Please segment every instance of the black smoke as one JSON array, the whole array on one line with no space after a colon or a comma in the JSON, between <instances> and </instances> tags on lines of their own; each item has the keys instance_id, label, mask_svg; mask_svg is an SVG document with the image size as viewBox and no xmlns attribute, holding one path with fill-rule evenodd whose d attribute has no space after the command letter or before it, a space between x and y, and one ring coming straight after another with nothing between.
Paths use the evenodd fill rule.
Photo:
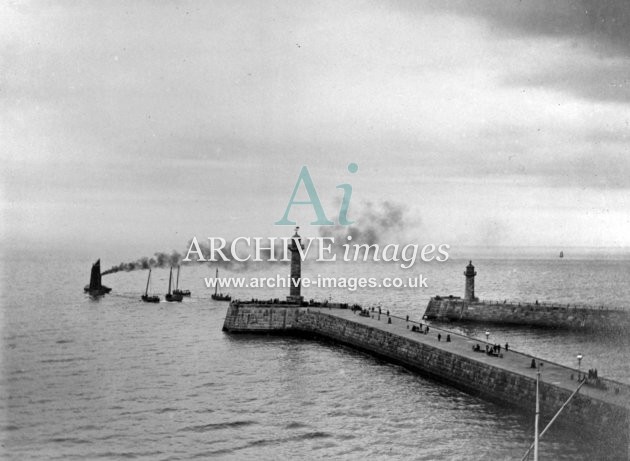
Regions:
<instances>
[{"instance_id":1,"label":"black smoke","mask_svg":"<svg viewBox=\"0 0 630 461\"><path fill-rule=\"evenodd\" d=\"M155 253L153 257L143 257L135 261L129 262L123 262L101 273L101 275L105 275L122 271L128 272L138 270L145 270L151 268L160 268L172 266L176 266L182 264L183 255L174 250L171 254L159 252Z\"/></svg>"},{"instance_id":2,"label":"black smoke","mask_svg":"<svg viewBox=\"0 0 630 461\"><path fill-rule=\"evenodd\" d=\"M356 222L349 226L320 226L319 231L319 237L333 237L335 241L334 248L340 249L341 245L348 242L347 236L351 236L353 244L363 244L404 243L405 237L405 231L418 223L411 220L408 215L406 206L389 201L383 201L378 203L368 202L361 207L358 214L348 217ZM234 271L244 271L267 264L289 264L285 261L281 261L284 255L284 242L279 237L274 243L274 257L279 261L269 261L271 254L270 249L261 249L260 254L262 261L258 262L253 261L255 254L253 237L249 246L242 241L237 242L235 254L241 258L251 255L248 261L238 261L233 258L230 250L232 241L227 241L223 251L229 261L225 261L218 257L218 261L200 261L199 263L227 269ZM188 242L186 249L182 254L176 251L169 253L157 252L151 257L143 257L134 261L121 263L103 272L102 275L123 271L127 272L152 268L161 268L197 262L197 253L191 253L190 261L183 260L191 247L192 239ZM198 238L198 243L204 258L208 258L210 254L210 242L206 239ZM263 238L264 246L268 246L268 241ZM287 238L292 235L288 233Z\"/></svg>"},{"instance_id":3,"label":"black smoke","mask_svg":"<svg viewBox=\"0 0 630 461\"><path fill-rule=\"evenodd\" d=\"M151 257L142 257L134 261L124 262L114 266L101 273L101 275L106 275L118 272L129 272L139 270L147 270L151 268L162 268L188 264L197 262L197 254L193 252L190 256L191 261L183 261L191 247L192 239L188 243L186 249L183 254L176 251L169 253L157 252ZM222 250L225 255L229 260L225 261L217 254L217 261L200 261L199 263L206 263L214 267L219 267L235 271L242 271L250 269L254 265L280 263L287 263L283 261L269 261L271 254L271 249L260 249L260 257L263 261L258 262L251 261L255 256L254 243L252 238L252 245L249 249L239 241L236 246L236 254L239 258L243 259L250 255L252 256L246 261L238 261L232 257L230 250L232 241L227 241L225 246ZM205 239L198 239L199 247L205 259L210 257L210 243ZM283 258L283 248L284 242L278 238L274 245L274 258L279 260ZM266 241L263 246L269 246Z\"/></svg>"}]
</instances>

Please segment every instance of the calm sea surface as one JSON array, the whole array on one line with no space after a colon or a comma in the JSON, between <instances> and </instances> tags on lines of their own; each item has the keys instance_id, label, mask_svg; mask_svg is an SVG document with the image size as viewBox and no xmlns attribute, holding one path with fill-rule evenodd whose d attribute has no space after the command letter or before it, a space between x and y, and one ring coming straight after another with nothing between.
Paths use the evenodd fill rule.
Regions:
<instances>
[{"instance_id":1,"label":"calm sea surface","mask_svg":"<svg viewBox=\"0 0 630 461\"><path fill-rule=\"evenodd\" d=\"M228 304L210 300L211 291L204 286L203 277L215 275L213 266L183 266L180 287L192 290L193 296L182 303L143 304L138 300L146 281L147 271L111 274L102 279L114 291L97 301L83 294L91 264L100 254L62 260L43 254L37 264L12 256L5 256L2 279L2 353L0 393L3 459L241 459L476 459L483 460L520 459L533 437L533 405L531 414L495 405L348 348L307 340L270 336L228 335L220 331ZM484 299L597 304L628 309L630 297L630 260L623 258L605 260L561 259L475 259L477 294ZM390 310L394 314L419 319L432 294L463 294L465 260L451 260L445 263L418 264L405 272L389 264L362 265L305 263L303 275L390 276L425 275L429 289L304 290L305 297L355 302ZM582 369L597 368L600 375L630 383L630 334L590 335L523 328L514 329L480 326L463 330L479 337L488 327L493 340L576 368L576 354L583 353ZM605 459L607 454L573 428L559 428L541 442L541 459ZM285 297L285 289L231 290L236 298ZM278 265L220 274L244 276L286 274L288 267ZM162 298L167 286L168 269L155 269L152 286ZM103 261L103 270L120 261Z\"/></svg>"}]
</instances>

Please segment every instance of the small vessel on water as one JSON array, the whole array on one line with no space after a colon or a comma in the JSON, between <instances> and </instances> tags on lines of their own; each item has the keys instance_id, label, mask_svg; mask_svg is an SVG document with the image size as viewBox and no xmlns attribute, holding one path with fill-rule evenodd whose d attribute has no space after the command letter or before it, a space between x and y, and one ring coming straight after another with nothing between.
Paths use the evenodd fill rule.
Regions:
<instances>
[{"instance_id":1,"label":"small vessel on water","mask_svg":"<svg viewBox=\"0 0 630 461\"><path fill-rule=\"evenodd\" d=\"M101 296L105 294L110 292L112 289L106 286L102 285L101 280L100 259L98 259L93 265L91 270L90 283L84 287L84 292L85 292L92 296Z\"/></svg>"},{"instance_id":2,"label":"small vessel on water","mask_svg":"<svg viewBox=\"0 0 630 461\"><path fill-rule=\"evenodd\" d=\"M172 265L170 269L169 280L168 292L165 296L166 301L171 302L180 302L183 300L183 296L180 294L176 294L171 292L172 276Z\"/></svg>"},{"instance_id":3,"label":"small vessel on water","mask_svg":"<svg viewBox=\"0 0 630 461\"><path fill-rule=\"evenodd\" d=\"M180 290L178 287L180 271L180 266L178 265L177 271L176 286L174 290L173 289L173 294L185 296L189 297L192 295L191 294L190 290Z\"/></svg>"},{"instance_id":4,"label":"small vessel on water","mask_svg":"<svg viewBox=\"0 0 630 461\"><path fill-rule=\"evenodd\" d=\"M564 256L563 251L560 251L559 258L563 258Z\"/></svg>"},{"instance_id":5,"label":"small vessel on water","mask_svg":"<svg viewBox=\"0 0 630 461\"><path fill-rule=\"evenodd\" d=\"M149 269L149 271L145 292L145 294L141 296L142 301L150 303L159 303L161 299L157 296L153 295L148 295L148 291L150 280L151 273L151 269Z\"/></svg>"},{"instance_id":6,"label":"small vessel on water","mask_svg":"<svg viewBox=\"0 0 630 461\"><path fill-rule=\"evenodd\" d=\"M218 268L216 269L215 278L215 293L211 295L212 300L223 301L231 301L231 296L228 294L224 295L223 293L218 293Z\"/></svg>"}]
</instances>

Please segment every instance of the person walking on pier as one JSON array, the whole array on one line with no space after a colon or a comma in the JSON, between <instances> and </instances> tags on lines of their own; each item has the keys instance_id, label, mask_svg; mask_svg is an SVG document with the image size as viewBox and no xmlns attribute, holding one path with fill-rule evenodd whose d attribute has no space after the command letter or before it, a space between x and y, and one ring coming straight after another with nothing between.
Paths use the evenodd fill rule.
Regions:
<instances>
[{"instance_id":1,"label":"person walking on pier","mask_svg":"<svg viewBox=\"0 0 630 461\"><path fill-rule=\"evenodd\" d=\"M440 340L441 342L441 335L439 332L437 336L439 342Z\"/></svg>"}]
</instances>

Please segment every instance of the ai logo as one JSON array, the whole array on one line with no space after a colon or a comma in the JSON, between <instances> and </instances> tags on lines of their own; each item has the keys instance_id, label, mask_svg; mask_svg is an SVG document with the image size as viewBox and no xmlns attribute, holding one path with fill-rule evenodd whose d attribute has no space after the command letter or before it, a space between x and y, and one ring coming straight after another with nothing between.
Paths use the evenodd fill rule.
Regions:
<instances>
[{"instance_id":1,"label":"ai logo","mask_svg":"<svg viewBox=\"0 0 630 461\"><path fill-rule=\"evenodd\" d=\"M283 217L274 223L277 225L296 225L296 221L292 221L288 218L292 205L312 205L316 215L317 219L309 224L314 225L330 226L336 224L329 220L326 216L312 179L309 173L307 166L303 166L301 170ZM340 184L335 187L343 190L343 197L338 218L338 224L344 226L352 225L353 221L348 221L347 215L353 187L349 184ZM294 200L302 183L309 197L309 201L298 201ZM358 166L355 162L348 165L348 171L353 174L358 171Z\"/></svg>"}]
</instances>

